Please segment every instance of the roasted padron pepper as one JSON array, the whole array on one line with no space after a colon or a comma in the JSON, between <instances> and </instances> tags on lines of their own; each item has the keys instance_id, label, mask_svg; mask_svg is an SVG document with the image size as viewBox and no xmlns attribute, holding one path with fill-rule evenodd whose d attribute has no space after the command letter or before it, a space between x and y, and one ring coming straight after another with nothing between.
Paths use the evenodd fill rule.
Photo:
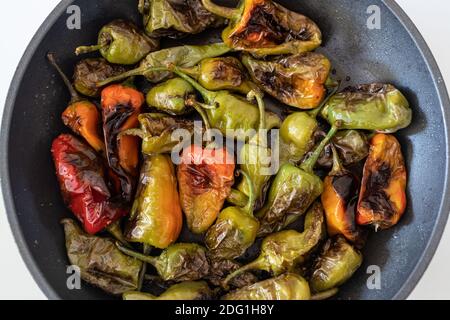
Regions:
<instances>
[{"instance_id":1,"label":"roasted padron pepper","mask_svg":"<svg viewBox=\"0 0 450 320\"><path fill-rule=\"evenodd\" d=\"M407 173L402 153L400 144L396 138L392 135L384 134L377 134L371 139L369 155L365 163L356 218L357 223L361 225L372 225L376 230L389 228L397 224L405 211L407 202L406 195Z\"/></svg>"},{"instance_id":2,"label":"roasted padron pepper","mask_svg":"<svg viewBox=\"0 0 450 320\"><path fill-rule=\"evenodd\" d=\"M321 200L324 208L326 219L328 234L330 236L341 234L349 241L360 244L364 239L364 232L356 223L355 216L358 199L360 183L356 176L351 172L345 169L342 165L336 150L332 145L333 159L333 166L331 171L324 180L324 190L321 196Z\"/></svg>"},{"instance_id":3,"label":"roasted padron pepper","mask_svg":"<svg viewBox=\"0 0 450 320\"><path fill-rule=\"evenodd\" d=\"M169 37L176 38L188 34L196 34L201 32L210 27L218 27L224 24L223 19L211 13L203 7L201 0L139 0L139 10L143 17L144 24L146 33L150 36L155 37Z\"/></svg>"},{"instance_id":4,"label":"roasted padron pepper","mask_svg":"<svg viewBox=\"0 0 450 320\"><path fill-rule=\"evenodd\" d=\"M204 281L187 281L173 285L160 295L156 296L148 293L133 291L125 292L122 296L124 300L212 300L215 295L213 291L209 288L208 284Z\"/></svg>"},{"instance_id":5,"label":"roasted padron pepper","mask_svg":"<svg viewBox=\"0 0 450 320\"><path fill-rule=\"evenodd\" d=\"M209 255L210 267L210 271L205 279L213 285L219 287L228 274L240 268L242 265L234 260L222 259ZM229 283L229 286L233 288L240 288L256 283L258 280L258 278L250 272L245 272L232 279Z\"/></svg>"},{"instance_id":6,"label":"roasted padron pepper","mask_svg":"<svg viewBox=\"0 0 450 320\"><path fill-rule=\"evenodd\" d=\"M325 85L331 69L331 63L326 57L318 53L307 52L286 57L276 58L269 61L259 60L255 59L249 55L244 55L242 61L251 75L252 80L262 88L266 92L280 101L289 106L301 109L312 109L318 107L324 99L327 91Z\"/></svg>"},{"instance_id":7,"label":"roasted padron pepper","mask_svg":"<svg viewBox=\"0 0 450 320\"><path fill-rule=\"evenodd\" d=\"M126 72L121 75L109 78L96 84L99 86L103 86L109 83L122 80L134 76L145 76L147 80L154 83L158 83L169 78L172 74L172 72L166 70L162 70L155 71L154 68L161 67L165 67L172 65L185 68L194 66L204 59L220 56L232 50L228 46L223 43L214 43L216 44L200 45L187 45L169 48L150 53L140 64L138 68Z\"/></svg>"},{"instance_id":8,"label":"roasted padron pepper","mask_svg":"<svg viewBox=\"0 0 450 320\"><path fill-rule=\"evenodd\" d=\"M240 61L234 57L220 57L216 58L208 58L203 60L196 66L189 68L180 68L181 71L187 74L199 82L200 85L209 90L215 91L220 90L227 90L239 92L245 95L249 93L250 91L258 89L256 85L249 80L244 68Z\"/></svg>"},{"instance_id":9,"label":"roasted padron pepper","mask_svg":"<svg viewBox=\"0 0 450 320\"><path fill-rule=\"evenodd\" d=\"M223 259L234 259L242 256L245 252L255 241L259 227L259 221L253 215L253 210L255 199L255 191L250 177L247 173L242 172L246 180L250 190L248 204L244 207L228 207L221 211L214 225L208 231L205 238L205 244L213 256Z\"/></svg>"},{"instance_id":10,"label":"roasted padron pepper","mask_svg":"<svg viewBox=\"0 0 450 320\"><path fill-rule=\"evenodd\" d=\"M340 120L342 129L353 129L372 130L385 133L392 133L409 126L412 120L412 111L406 98L400 91L390 84L385 84L375 83L348 88L332 97L326 104L321 112L322 117L327 120L331 125Z\"/></svg>"},{"instance_id":11,"label":"roasted padron pepper","mask_svg":"<svg viewBox=\"0 0 450 320\"><path fill-rule=\"evenodd\" d=\"M263 236L282 229L300 217L323 192L323 182L314 172L314 167L325 146L326 146L337 131L337 127L332 127L328 134L316 148L310 157L299 167L289 163L282 165L269 189L267 204L255 215L259 218L261 225L259 232L259 236Z\"/></svg>"},{"instance_id":12,"label":"roasted padron pepper","mask_svg":"<svg viewBox=\"0 0 450 320\"><path fill-rule=\"evenodd\" d=\"M181 161L177 171L179 186L181 206L186 217L189 229L194 233L199 234L205 232L215 221L226 199L231 191L231 187L234 182L234 174L235 164L234 157L228 153L227 149L203 148L197 145L191 145L183 150L181 157Z\"/></svg>"},{"instance_id":13,"label":"roasted padron pepper","mask_svg":"<svg viewBox=\"0 0 450 320\"><path fill-rule=\"evenodd\" d=\"M83 98L77 93L69 80L63 72L57 63L54 54L50 53L47 56L48 60L57 71L70 92L71 98L68 106L63 113L62 116L63 123L67 126L72 129L73 132L83 137L96 152L103 154L105 154L105 146L102 138L99 132L101 119L100 114L95 104Z\"/></svg>"},{"instance_id":14,"label":"roasted padron pepper","mask_svg":"<svg viewBox=\"0 0 450 320\"><path fill-rule=\"evenodd\" d=\"M124 253L138 259L151 265L155 268L160 278L164 281L172 281L179 282L200 280L208 275L210 268L209 261L207 255L206 248L194 243L179 243L171 245L162 252L160 256L156 257L149 256L136 252L117 242L116 244L119 249Z\"/></svg>"},{"instance_id":15,"label":"roasted padron pepper","mask_svg":"<svg viewBox=\"0 0 450 320\"><path fill-rule=\"evenodd\" d=\"M285 272L291 271L298 265L304 262L306 255L317 246L324 236L324 218L323 209L320 203L316 202L306 215L304 229L303 233L293 230L289 230L283 231L269 235L263 240L259 257L255 260L235 271L228 276L222 284L226 288L229 281L243 272L251 270L263 270L277 276Z\"/></svg>"},{"instance_id":16,"label":"roasted padron pepper","mask_svg":"<svg viewBox=\"0 0 450 320\"><path fill-rule=\"evenodd\" d=\"M173 165L169 156L163 155L154 155L146 158L143 165L135 200L132 209L129 221L125 230L126 239L132 242L138 242L159 248L166 248L177 240L182 228L182 215L177 188L177 182Z\"/></svg>"},{"instance_id":17,"label":"roasted padron pepper","mask_svg":"<svg viewBox=\"0 0 450 320\"><path fill-rule=\"evenodd\" d=\"M89 46L81 46L76 49L76 54L78 55L89 52L98 51L110 63L125 65L132 65L137 63L149 53L158 49L159 47L159 40L147 36L132 23L128 21L120 20L114 20L102 28L99 33L97 45Z\"/></svg>"},{"instance_id":18,"label":"roasted padron pepper","mask_svg":"<svg viewBox=\"0 0 450 320\"><path fill-rule=\"evenodd\" d=\"M139 125L138 117L141 112L142 105L144 104L144 98L143 94L131 87L125 84L115 84L107 87L102 91L101 98L101 102L103 122L103 129L105 140L107 158L110 168L120 177L122 196L127 202L131 201L135 185L135 181L138 174L139 156L139 138L132 136L121 136L120 134L128 129L137 128Z\"/></svg>"},{"instance_id":19,"label":"roasted padron pepper","mask_svg":"<svg viewBox=\"0 0 450 320\"><path fill-rule=\"evenodd\" d=\"M313 268L312 275L310 279L310 284L312 292L323 292L340 286L348 280L357 270L361 266L363 258L360 252L354 248L341 235L328 240L325 244L320 255L317 259Z\"/></svg>"},{"instance_id":20,"label":"roasted padron pepper","mask_svg":"<svg viewBox=\"0 0 450 320\"><path fill-rule=\"evenodd\" d=\"M212 0L202 0L206 9L215 14L229 20L229 24L222 34L223 41L230 47L236 50L242 50L251 53L256 56L291 54L312 51L321 45L322 39L322 35L320 30L316 24L310 19L303 15L293 12L270 0L241 0L237 8L232 8L224 7L214 4Z\"/></svg>"},{"instance_id":21,"label":"roasted padron pepper","mask_svg":"<svg viewBox=\"0 0 450 320\"><path fill-rule=\"evenodd\" d=\"M111 294L118 295L131 290L136 290L138 287L139 277L142 267L142 262L126 255L120 252L115 245L113 240L107 238L103 238L87 234L80 229L76 222L70 219L64 219L61 223L63 224L65 233L67 255L71 264L80 268L80 274L82 279L89 283L98 287Z\"/></svg>"},{"instance_id":22,"label":"roasted padron pepper","mask_svg":"<svg viewBox=\"0 0 450 320\"><path fill-rule=\"evenodd\" d=\"M124 208L110 201L111 194L105 181L103 162L90 147L69 134L62 134L53 141L52 148L52 153L57 175L64 201L69 208L81 222L86 232L93 234L100 232L112 223L129 213Z\"/></svg>"},{"instance_id":23,"label":"roasted padron pepper","mask_svg":"<svg viewBox=\"0 0 450 320\"><path fill-rule=\"evenodd\" d=\"M75 89L82 94L89 97L96 97L100 96L102 88L97 87L97 83L115 75L121 74L127 70L123 66L108 63L105 58L88 58L80 61L76 64L73 77Z\"/></svg>"},{"instance_id":24,"label":"roasted padron pepper","mask_svg":"<svg viewBox=\"0 0 450 320\"><path fill-rule=\"evenodd\" d=\"M225 300L310 300L311 294L308 282L302 276L292 273L286 273L286 274L270 279L262 281L226 294L222 299Z\"/></svg>"}]
</instances>

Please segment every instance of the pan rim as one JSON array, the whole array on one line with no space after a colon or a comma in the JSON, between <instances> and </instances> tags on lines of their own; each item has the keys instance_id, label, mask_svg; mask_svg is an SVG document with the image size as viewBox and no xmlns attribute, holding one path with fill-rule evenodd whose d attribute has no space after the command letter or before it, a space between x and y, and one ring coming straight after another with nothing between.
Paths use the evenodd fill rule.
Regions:
<instances>
[{"instance_id":1,"label":"pan rim","mask_svg":"<svg viewBox=\"0 0 450 320\"><path fill-rule=\"evenodd\" d=\"M11 228L22 259L30 272L34 280L45 295L52 300L58 300L62 298L46 279L32 255L21 228L18 222L10 181L9 170L9 147L11 120L18 91L26 70L37 48L49 30L74 0L62 0L49 15L38 29L25 51L14 74L7 96L1 125L0 144L0 176L3 198L9 224ZM409 276L397 293L391 299L395 300L406 299L420 280L430 263L438 247L444 231L450 210L450 199L444 196L450 191L449 180L449 160L450 156L449 143L449 132L450 114L445 107L450 107L450 102L447 90L439 68L431 51L424 39L412 21L395 0L381 0L403 26L414 41L426 64L430 73L440 101L441 114L443 115L446 147L446 156L444 188L437 218L429 240L418 262Z\"/></svg>"}]
</instances>

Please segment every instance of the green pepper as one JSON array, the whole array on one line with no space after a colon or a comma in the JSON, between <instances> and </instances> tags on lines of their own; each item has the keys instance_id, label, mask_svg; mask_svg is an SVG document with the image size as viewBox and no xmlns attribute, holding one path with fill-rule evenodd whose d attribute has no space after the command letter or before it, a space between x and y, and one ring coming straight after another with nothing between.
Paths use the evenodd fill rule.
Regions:
<instances>
[{"instance_id":1,"label":"green pepper","mask_svg":"<svg viewBox=\"0 0 450 320\"><path fill-rule=\"evenodd\" d=\"M222 34L223 41L230 47L236 50L242 50L258 56L290 54L294 54L313 50L320 46L322 39L321 31L313 21L305 16L291 11L276 3L269 0L241 0L237 8L232 8L224 7L214 4L212 0L202 0L203 4L207 10L217 15L225 18L229 20L229 24Z\"/></svg>"},{"instance_id":2,"label":"green pepper","mask_svg":"<svg viewBox=\"0 0 450 320\"><path fill-rule=\"evenodd\" d=\"M375 83L375 84L362 85L345 89L344 91L333 96L326 104L321 112L322 117L327 120L331 125L340 120L342 129L353 129L372 130L384 133L392 133L409 126L412 120L412 111L409 107L408 101L402 93L392 85Z\"/></svg>"},{"instance_id":3,"label":"green pepper","mask_svg":"<svg viewBox=\"0 0 450 320\"><path fill-rule=\"evenodd\" d=\"M225 20L211 13L204 8L200 0L139 0L139 10L143 17L144 24L146 33L150 36L155 37L169 37L176 38L181 37L187 34L196 34L201 32L210 27L218 27L224 25Z\"/></svg>"},{"instance_id":4,"label":"green pepper","mask_svg":"<svg viewBox=\"0 0 450 320\"><path fill-rule=\"evenodd\" d=\"M148 256L134 251L124 246L120 243L116 241L116 246L124 253L137 259L147 263L153 266L163 281L173 281L177 282L190 281L195 281L206 277L209 273L210 267L205 248L197 244L189 243L179 243L171 245L162 252L160 256L156 257Z\"/></svg>"},{"instance_id":5,"label":"green pepper","mask_svg":"<svg viewBox=\"0 0 450 320\"><path fill-rule=\"evenodd\" d=\"M231 50L228 46L223 43L214 43L216 44L200 45L188 45L173 47L150 53L144 60L142 60L138 68L124 73L121 75L109 78L96 84L99 86L103 86L109 83L122 80L132 76L145 76L147 80L153 83L158 83L171 77L173 72L166 70L154 70L154 68L161 67L165 67L172 65L185 68L194 66L204 59L223 55Z\"/></svg>"},{"instance_id":6,"label":"green pepper","mask_svg":"<svg viewBox=\"0 0 450 320\"><path fill-rule=\"evenodd\" d=\"M220 286L228 274L239 269L242 265L234 260L226 259L222 259L209 255L210 267L210 272L205 279L213 285L216 286ZM250 272L245 272L232 279L229 283L230 287L237 288L241 288L255 283L258 281L257 277Z\"/></svg>"},{"instance_id":7,"label":"green pepper","mask_svg":"<svg viewBox=\"0 0 450 320\"><path fill-rule=\"evenodd\" d=\"M214 298L214 292L209 288L208 284L204 281L187 281L185 282L179 283L172 286L159 296L155 296L151 294L141 292L133 291L125 292L123 295L123 300L210 300Z\"/></svg>"},{"instance_id":8,"label":"green pepper","mask_svg":"<svg viewBox=\"0 0 450 320\"><path fill-rule=\"evenodd\" d=\"M241 63L236 57L219 57L217 58L208 58L203 60L196 66L189 68L180 68L181 71L187 74L196 80L204 87L209 90L215 91L220 90L227 90L239 92L245 95L254 90L259 90L255 84L249 80Z\"/></svg>"},{"instance_id":9,"label":"green pepper","mask_svg":"<svg viewBox=\"0 0 450 320\"><path fill-rule=\"evenodd\" d=\"M226 300L310 300L311 296L310 289L307 281L299 275L292 273L288 273L278 277L262 281L227 294L221 299Z\"/></svg>"},{"instance_id":10,"label":"green pepper","mask_svg":"<svg viewBox=\"0 0 450 320\"><path fill-rule=\"evenodd\" d=\"M298 265L304 262L306 255L317 246L324 236L324 216L323 209L320 203L316 202L307 214L305 220L304 231L301 233L294 230L287 230L272 234L264 239L261 246L261 252L258 258L230 274L223 283L225 289L229 281L243 272L250 270L263 270L277 276L285 272L291 271Z\"/></svg>"},{"instance_id":11,"label":"green pepper","mask_svg":"<svg viewBox=\"0 0 450 320\"><path fill-rule=\"evenodd\" d=\"M189 110L186 105L186 101L191 97L195 97L195 90L188 82L180 78L173 78L152 88L147 94L146 99L148 105L160 111L173 115L181 115L186 114Z\"/></svg>"},{"instance_id":12,"label":"green pepper","mask_svg":"<svg viewBox=\"0 0 450 320\"><path fill-rule=\"evenodd\" d=\"M142 263L138 260L121 253L116 247L113 240L87 234L78 226L76 222L70 219L64 219L61 223L63 224L65 233L67 254L71 265L77 266L81 272L81 278L87 282L102 289L107 292L115 295L119 295L127 291L136 290L139 284L139 277L142 267Z\"/></svg>"},{"instance_id":13,"label":"green pepper","mask_svg":"<svg viewBox=\"0 0 450 320\"><path fill-rule=\"evenodd\" d=\"M324 99L326 95L326 84L331 68L331 63L323 54L309 52L299 54L286 57L277 58L267 61L254 59L249 55L244 55L242 61L251 75L252 80L262 88L266 92L283 103L289 106L301 109L312 109L318 107Z\"/></svg>"},{"instance_id":14,"label":"green pepper","mask_svg":"<svg viewBox=\"0 0 450 320\"><path fill-rule=\"evenodd\" d=\"M177 188L177 182L173 165L169 156L163 155L154 155L146 158L142 167L139 184L134 203L131 211L129 220L124 234L128 241L142 243L159 248L166 248L177 240L182 228L182 215Z\"/></svg>"},{"instance_id":15,"label":"green pepper","mask_svg":"<svg viewBox=\"0 0 450 320\"><path fill-rule=\"evenodd\" d=\"M354 248L342 236L338 236L335 238L329 239L325 245L322 252L315 263L310 281L311 289L315 292L322 292L340 286L348 280L356 271L361 266L363 258L360 252Z\"/></svg>"},{"instance_id":16,"label":"green pepper","mask_svg":"<svg viewBox=\"0 0 450 320\"><path fill-rule=\"evenodd\" d=\"M78 55L95 51L100 51L100 54L110 63L126 65L132 65L137 63L146 56L150 52L157 50L159 47L159 40L147 36L136 27L133 23L122 20L115 20L106 25L100 30L98 38L98 44L91 46L81 46L76 49L76 54Z\"/></svg>"},{"instance_id":17,"label":"green pepper","mask_svg":"<svg viewBox=\"0 0 450 320\"><path fill-rule=\"evenodd\" d=\"M207 247L213 256L224 259L234 259L242 256L249 247L254 243L259 227L259 221L253 215L253 210L255 199L255 191L250 176L246 173L241 171L250 187L249 200L245 207L228 207L220 212L214 225L208 231L205 238L205 242Z\"/></svg>"}]
</instances>

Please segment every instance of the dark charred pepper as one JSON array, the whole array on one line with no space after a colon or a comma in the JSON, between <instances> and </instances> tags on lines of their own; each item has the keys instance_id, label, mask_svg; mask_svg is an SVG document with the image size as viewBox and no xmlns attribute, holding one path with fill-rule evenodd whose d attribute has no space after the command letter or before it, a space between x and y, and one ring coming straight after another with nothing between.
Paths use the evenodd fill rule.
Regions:
<instances>
[{"instance_id":1,"label":"dark charred pepper","mask_svg":"<svg viewBox=\"0 0 450 320\"><path fill-rule=\"evenodd\" d=\"M309 52L299 54L286 57L276 58L269 61L257 60L248 55L243 56L242 61L251 75L252 80L262 88L266 92L283 103L289 106L301 109L313 109L319 106L324 99L327 91L325 85L331 69L331 63L323 54Z\"/></svg>"},{"instance_id":2,"label":"dark charred pepper","mask_svg":"<svg viewBox=\"0 0 450 320\"><path fill-rule=\"evenodd\" d=\"M120 252L116 247L113 240L106 238L101 238L96 236L88 235L79 228L76 222L70 219L65 219L60 222L64 225L67 254L71 265L77 266L80 270L82 279L91 284L98 287L111 294L118 295L131 290L136 290L138 287L139 277L142 267L142 262L136 259L130 257Z\"/></svg>"},{"instance_id":3,"label":"dark charred pepper","mask_svg":"<svg viewBox=\"0 0 450 320\"><path fill-rule=\"evenodd\" d=\"M237 8L232 8L224 7L214 4L212 0L202 0L203 4L207 10L217 15L225 18L229 20L229 24L222 34L223 41L231 48L244 51L249 52L256 56L292 54L311 51L319 47L322 41L321 31L313 21L303 15L293 12L270 0L241 0Z\"/></svg>"},{"instance_id":4,"label":"dark charred pepper","mask_svg":"<svg viewBox=\"0 0 450 320\"><path fill-rule=\"evenodd\" d=\"M201 0L139 0L139 10L142 15L146 33L152 37L168 37L177 38L189 34L196 34L201 32L210 27L218 27L224 25L225 20L211 13L203 7Z\"/></svg>"},{"instance_id":5,"label":"dark charred pepper","mask_svg":"<svg viewBox=\"0 0 450 320\"><path fill-rule=\"evenodd\" d=\"M128 241L142 243L162 249L166 248L177 240L182 228L182 215L177 188L177 182L173 165L169 156L163 155L156 155L146 158L142 167L140 179L135 199L127 226L124 233Z\"/></svg>"},{"instance_id":6,"label":"dark charred pepper","mask_svg":"<svg viewBox=\"0 0 450 320\"><path fill-rule=\"evenodd\" d=\"M123 295L123 300L212 300L215 295L213 291L209 288L208 284L204 281L187 281L180 283L176 284L167 289L164 293L159 296L155 296L151 294L147 293L140 292L134 291L125 292Z\"/></svg>"},{"instance_id":7,"label":"dark charred pepper","mask_svg":"<svg viewBox=\"0 0 450 320\"><path fill-rule=\"evenodd\" d=\"M226 148L218 149L203 148L197 145L193 145L184 149L181 158L181 163L178 167L178 176L181 206L186 217L189 229L194 233L199 234L205 232L215 221L226 199L231 191L231 187L234 182L234 174L235 164L233 156L229 154Z\"/></svg>"},{"instance_id":8,"label":"dark charred pepper","mask_svg":"<svg viewBox=\"0 0 450 320\"><path fill-rule=\"evenodd\" d=\"M73 132L83 137L95 151L105 155L105 146L102 138L99 132L101 119L100 114L95 104L92 103L86 99L82 98L74 89L71 83L58 65L53 54L49 53L47 57L49 61L59 74L70 92L71 98L69 105L62 114L63 123L67 126L72 129Z\"/></svg>"},{"instance_id":9,"label":"dark charred pepper","mask_svg":"<svg viewBox=\"0 0 450 320\"><path fill-rule=\"evenodd\" d=\"M110 167L120 178L122 193L122 197L128 202L132 200L132 194L134 190L136 178L138 174L139 156L139 138L132 136L121 136L120 133L139 126L138 116L144 103L144 95L135 89L124 84L116 84L107 87L102 91L101 102L103 121L103 129L105 140L107 158Z\"/></svg>"},{"instance_id":10,"label":"dark charred pepper","mask_svg":"<svg viewBox=\"0 0 450 320\"><path fill-rule=\"evenodd\" d=\"M405 211L407 202L406 195L407 173L400 145L398 141L393 135L382 134L378 134L371 138L369 155L365 163L356 218L357 223L361 225L372 225L376 230L389 228L397 224Z\"/></svg>"},{"instance_id":11,"label":"dark charred pepper","mask_svg":"<svg viewBox=\"0 0 450 320\"><path fill-rule=\"evenodd\" d=\"M90 234L95 234L101 231L114 222L127 214L127 210L111 202L110 201L111 194L106 185L103 164L100 158L96 155L94 150L71 135L63 134L58 137L53 141L52 148L52 153L57 175L64 201L69 208L82 223L86 232Z\"/></svg>"},{"instance_id":12,"label":"dark charred pepper","mask_svg":"<svg viewBox=\"0 0 450 320\"><path fill-rule=\"evenodd\" d=\"M159 47L159 40L147 36L132 23L124 20L115 20L106 25L100 30L98 38L98 44L91 46L81 46L76 49L76 54L78 55L90 52L97 51L110 63L125 65L132 65L137 63L143 59L147 54L158 49Z\"/></svg>"}]
</instances>

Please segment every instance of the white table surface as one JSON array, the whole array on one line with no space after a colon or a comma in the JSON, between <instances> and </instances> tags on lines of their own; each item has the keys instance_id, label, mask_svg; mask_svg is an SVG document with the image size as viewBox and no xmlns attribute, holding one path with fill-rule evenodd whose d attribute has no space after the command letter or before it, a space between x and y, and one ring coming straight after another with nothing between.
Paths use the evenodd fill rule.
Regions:
<instances>
[{"instance_id":1,"label":"white table surface","mask_svg":"<svg viewBox=\"0 0 450 320\"><path fill-rule=\"evenodd\" d=\"M8 88L16 67L27 45L40 25L59 1L55 0L20 0L3 3L3 10L0 10L0 66L0 116L2 113ZM417 25L434 54L444 76L446 83L450 85L450 43L448 39L450 32L450 1L440 0L398 0L398 2ZM0 199L0 299L47 299L35 283L20 256L8 224L2 199ZM436 254L423 277L411 295L409 299L450 299L449 281L450 259L450 225L446 230Z\"/></svg>"}]
</instances>

